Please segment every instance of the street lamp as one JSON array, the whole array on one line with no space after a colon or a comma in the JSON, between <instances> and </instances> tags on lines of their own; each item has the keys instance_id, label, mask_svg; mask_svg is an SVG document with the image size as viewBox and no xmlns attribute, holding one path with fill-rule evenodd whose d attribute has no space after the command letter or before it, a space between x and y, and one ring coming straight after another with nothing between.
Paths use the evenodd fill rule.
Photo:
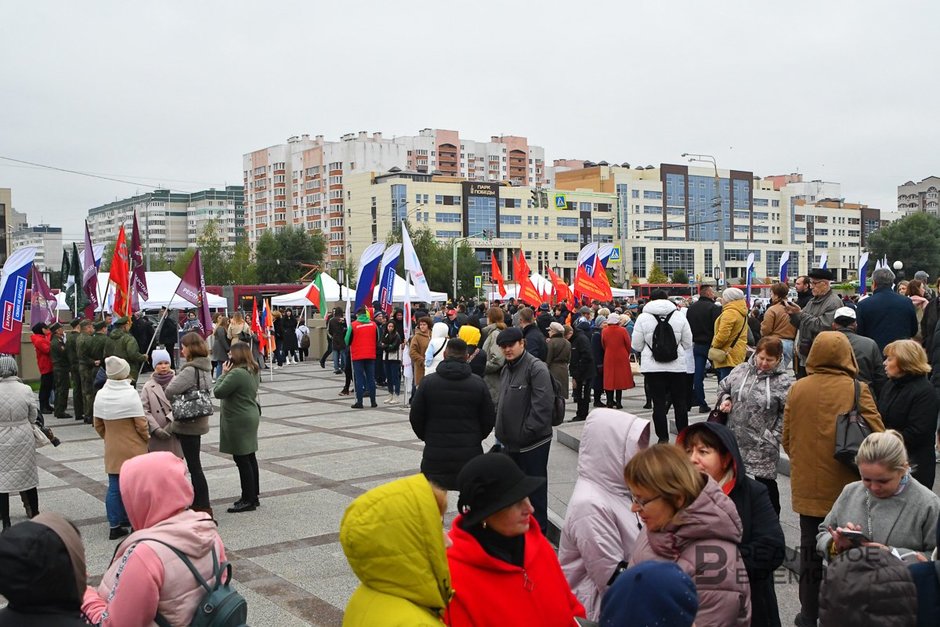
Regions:
<instances>
[{"instance_id":1,"label":"street lamp","mask_svg":"<svg viewBox=\"0 0 940 627\"><path fill-rule=\"evenodd\" d=\"M719 231L718 235L719 251L719 260L720 274L717 278L717 283L721 286L723 281L726 281L726 275L724 245L725 241L724 230L724 214L722 208L722 200L720 192L720 178L715 157L711 155L692 153L682 153L682 158L688 158L689 162L695 162L712 163L714 170L715 196L711 206L717 210L719 218Z\"/></svg>"},{"instance_id":2,"label":"street lamp","mask_svg":"<svg viewBox=\"0 0 940 627\"><path fill-rule=\"evenodd\" d=\"M896 277L896 281L895 286L896 290L900 283L903 279L904 275L903 269L904 265L902 261L896 260L892 265L895 272Z\"/></svg>"},{"instance_id":3,"label":"street lamp","mask_svg":"<svg viewBox=\"0 0 940 627\"><path fill-rule=\"evenodd\" d=\"M453 264L452 268L453 290L453 294L454 304L457 300L457 248L459 243L466 241L472 238L478 237L486 234L486 231L482 231L477 233L471 234L465 237L455 238L452 242L452 258Z\"/></svg>"}]
</instances>

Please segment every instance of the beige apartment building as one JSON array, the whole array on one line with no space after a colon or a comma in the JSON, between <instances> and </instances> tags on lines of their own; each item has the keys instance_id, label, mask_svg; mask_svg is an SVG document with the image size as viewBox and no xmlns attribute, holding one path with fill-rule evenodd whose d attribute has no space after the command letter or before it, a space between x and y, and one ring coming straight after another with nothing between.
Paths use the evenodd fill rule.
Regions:
<instances>
[{"instance_id":1,"label":"beige apartment building","mask_svg":"<svg viewBox=\"0 0 940 627\"><path fill-rule=\"evenodd\" d=\"M940 215L940 176L930 176L917 183L910 181L898 186L897 190L898 204L898 210L905 215L922 212L936 216Z\"/></svg>"}]
</instances>

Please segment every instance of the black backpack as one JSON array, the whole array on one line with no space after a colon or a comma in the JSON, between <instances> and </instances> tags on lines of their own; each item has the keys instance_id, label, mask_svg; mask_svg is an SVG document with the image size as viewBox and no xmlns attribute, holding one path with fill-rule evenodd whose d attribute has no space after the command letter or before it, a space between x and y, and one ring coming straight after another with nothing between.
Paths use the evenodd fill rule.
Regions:
<instances>
[{"instance_id":1,"label":"black backpack","mask_svg":"<svg viewBox=\"0 0 940 627\"><path fill-rule=\"evenodd\" d=\"M552 383L553 395L553 403L551 421L553 427L560 426L564 421L566 403L560 382L549 371L549 375ZM529 388L531 391L531 375L529 381Z\"/></svg>"},{"instance_id":2,"label":"black backpack","mask_svg":"<svg viewBox=\"0 0 940 627\"><path fill-rule=\"evenodd\" d=\"M676 312L672 312L665 316L652 314L657 319L657 324L652 335L652 344L649 344L654 360L661 363L675 361L678 357L678 345L676 340L674 331L669 322L671 317Z\"/></svg>"}]
</instances>

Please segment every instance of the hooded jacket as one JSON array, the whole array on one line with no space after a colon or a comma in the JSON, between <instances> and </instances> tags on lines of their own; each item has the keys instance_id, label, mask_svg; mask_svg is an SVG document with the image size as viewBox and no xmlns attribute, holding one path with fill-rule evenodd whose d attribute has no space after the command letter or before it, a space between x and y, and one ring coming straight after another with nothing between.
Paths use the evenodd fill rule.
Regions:
<instances>
[{"instance_id":1,"label":"hooded jacket","mask_svg":"<svg viewBox=\"0 0 940 627\"><path fill-rule=\"evenodd\" d=\"M424 372L424 376L434 373L439 365L444 359L445 346L448 340L448 326L444 323L440 322L434 324L432 328L430 341L423 356Z\"/></svg>"},{"instance_id":2,"label":"hooded jacket","mask_svg":"<svg viewBox=\"0 0 940 627\"><path fill-rule=\"evenodd\" d=\"M638 350L642 352L641 365L641 372L661 372L686 373L686 363L685 352L692 349L692 333L684 312L676 308L675 304L667 299L659 299L647 303L635 323L632 335L632 344L633 350ZM673 329L678 347L678 356L675 361L660 363L653 358L651 346L655 329L658 323L656 316L663 316L675 312L668 322ZM622 366L629 369L629 363Z\"/></svg>"},{"instance_id":3,"label":"hooded jacket","mask_svg":"<svg viewBox=\"0 0 940 627\"><path fill-rule=\"evenodd\" d=\"M80 613L86 582L86 565L84 548L79 534L66 519L57 514L44 513L31 520L16 525L0 535L0 592L10 604L0 610L0 627L74 627L87 626Z\"/></svg>"},{"instance_id":4,"label":"hooded jacket","mask_svg":"<svg viewBox=\"0 0 940 627\"><path fill-rule=\"evenodd\" d=\"M740 446L746 471L755 477L775 479L777 475L777 465L783 426L783 416L788 394L794 380L780 360L772 370L764 372L758 371L755 354L748 361L737 366L719 384L719 404L729 398L732 402L732 409L729 416L728 425Z\"/></svg>"},{"instance_id":5,"label":"hooded jacket","mask_svg":"<svg viewBox=\"0 0 940 627\"><path fill-rule=\"evenodd\" d=\"M30 335L30 340L34 347L39 371L42 375L53 373L53 366L51 356L51 337L43 333L38 334L34 333Z\"/></svg>"},{"instance_id":6,"label":"hooded jacket","mask_svg":"<svg viewBox=\"0 0 940 627\"><path fill-rule=\"evenodd\" d=\"M623 469L635 453L649 445L650 422L631 414L611 409L595 409L587 417L581 437L577 469L578 477L568 504L558 552L559 561L572 591L586 609L588 619L597 621L600 611L601 599L608 588L608 584L621 562L630 563L633 546L640 531L637 517L630 511L631 495L624 481Z\"/></svg>"},{"instance_id":7,"label":"hooded jacket","mask_svg":"<svg viewBox=\"0 0 940 627\"><path fill-rule=\"evenodd\" d=\"M742 523L735 506L713 479L707 477L707 483L695 500L679 512L665 527L658 531L642 530L634 547L630 566L651 560L675 561L696 583L700 604L695 623L698 627L726 627L734 625L745 627L750 625L751 613L750 592L743 561L738 546L742 538Z\"/></svg>"},{"instance_id":8,"label":"hooded jacket","mask_svg":"<svg viewBox=\"0 0 940 627\"><path fill-rule=\"evenodd\" d=\"M82 610L101 627L122 627L128 625L144 625L159 612L173 625L188 625L205 593L183 561L168 548L150 539L166 542L186 555L201 575L211 586L214 582L211 551L214 547L219 561L225 561L225 551L215 524L209 515L187 509L192 502L193 488L186 475L186 464L170 452L155 452L129 460L121 470L121 495L131 524L136 531L123 540L116 551L112 562L97 588L87 587Z\"/></svg>"},{"instance_id":9,"label":"hooded jacket","mask_svg":"<svg viewBox=\"0 0 940 627\"><path fill-rule=\"evenodd\" d=\"M522 567L499 559L487 553L476 538L461 527L462 516L458 515L449 532L453 545L447 552L455 593L447 612L446 621L450 627L470 627L496 625L537 625L541 627L569 627L574 625L574 616L585 617L585 610L571 591L552 547L542 533L536 519L530 516L529 528L524 537L524 555Z\"/></svg>"},{"instance_id":10,"label":"hooded jacket","mask_svg":"<svg viewBox=\"0 0 940 627\"><path fill-rule=\"evenodd\" d=\"M393 481L373 489L355 499L346 510L340 525L339 539L350 566L361 583L348 602L343 621L344 627L423 627L443 624L441 619L453 593L445 549L440 511L428 480L419 474Z\"/></svg>"},{"instance_id":11,"label":"hooded jacket","mask_svg":"<svg viewBox=\"0 0 940 627\"><path fill-rule=\"evenodd\" d=\"M852 549L848 554L834 561L828 568L821 584L819 600L819 627L841 627L848 625L913 626L917 616L917 591L908 568L904 563L883 550Z\"/></svg>"},{"instance_id":12,"label":"hooded jacket","mask_svg":"<svg viewBox=\"0 0 940 627\"><path fill-rule=\"evenodd\" d=\"M743 299L728 302L722 305L722 313L715 322L715 332L712 340L711 347L727 352L727 358L713 361L713 366L717 368L734 367L744 362L745 358L748 334L747 323L747 306Z\"/></svg>"},{"instance_id":13,"label":"hooded jacket","mask_svg":"<svg viewBox=\"0 0 940 627\"><path fill-rule=\"evenodd\" d=\"M412 400L409 418L413 431L425 444L420 470L432 481L449 490L457 489L456 476L467 461L483 453L482 442L491 432L495 423L495 412L491 397L483 380L472 374L468 363L459 359L447 359L438 366L436 373L428 375L416 391Z\"/></svg>"},{"instance_id":14,"label":"hooded jacket","mask_svg":"<svg viewBox=\"0 0 940 627\"><path fill-rule=\"evenodd\" d=\"M490 329L483 343L482 349L486 359L483 378L486 384L495 408L498 401L500 382L500 376L502 369L505 364L505 357L501 349L496 342L498 334L501 330L495 325L488 325L485 329Z\"/></svg>"},{"instance_id":15,"label":"hooded jacket","mask_svg":"<svg viewBox=\"0 0 940 627\"><path fill-rule=\"evenodd\" d=\"M843 333L827 331L819 334L813 344L806 363L808 376L795 382L791 388L784 411L783 446L790 458L792 503L794 511L803 515L822 518L826 516L845 485L858 480L858 472L834 458L836 435L836 417L851 410L854 404L855 384L857 367L852 347ZM884 426L868 386L861 384L860 389L859 412L873 431L884 431Z\"/></svg>"},{"instance_id":16,"label":"hooded jacket","mask_svg":"<svg viewBox=\"0 0 940 627\"><path fill-rule=\"evenodd\" d=\"M785 555L785 540L782 528L770 500L766 486L750 478L745 472L746 467L732 431L727 427L717 423L706 422L695 428L709 430L719 439L732 457L733 484L728 495L734 504L742 524L742 533L739 548L749 582L752 614L751 620L753 626L777 626L781 625L774 585L774 572L783 562ZM688 430L684 430L677 438L676 445L683 447Z\"/></svg>"}]
</instances>

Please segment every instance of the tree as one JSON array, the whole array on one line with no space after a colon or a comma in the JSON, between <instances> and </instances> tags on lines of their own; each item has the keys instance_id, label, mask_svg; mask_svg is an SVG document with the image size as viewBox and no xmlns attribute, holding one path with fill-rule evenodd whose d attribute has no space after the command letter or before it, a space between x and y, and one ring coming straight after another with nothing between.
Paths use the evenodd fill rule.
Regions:
<instances>
[{"instance_id":1,"label":"tree","mask_svg":"<svg viewBox=\"0 0 940 627\"><path fill-rule=\"evenodd\" d=\"M257 276L261 283L295 283L304 272L299 263L321 264L326 247L326 242L320 230L309 234L305 229L288 227L275 234L266 230L259 239L256 246Z\"/></svg>"},{"instance_id":2,"label":"tree","mask_svg":"<svg viewBox=\"0 0 940 627\"><path fill-rule=\"evenodd\" d=\"M159 252L155 255L151 253L149 260L149 270L154 272L172 270L172 263L167 256L165 248L161 248ZM144 256L145 265L147 263L148 256L145 251Z\"/></svg>"},{"instance_id":3,"label":"tree","mask_svg":"<svg viewBox=\"0 0 940 627\"><path fill-rule=\"evenodd\" d=\"M677 284L689 284L689 279L688 275L684 269L680 268L673 271L671 282Z\"/></svg>"},{"instance_id":4,"label":"tree","mask_svg":"<svg viewBox=\"0 0 940 627\"><path fill-rule=\"evenodd\" d=\"M102 254L101 260L99 268L99 272L108 272L110 269L110 263L111 263L116 245L116 240L107 244ZM80 250L80 255L82 254Z\"/></svg>"},{"instance_id":5,"label":"tree","mask_svg":"<svg viewBox=\"0 0 940 627\"><path fill-rule=\"evenodd\" d=\"M195 254L196 250L195 248L187 248L177 256L172 265L172 271L178 276L182 277L188 268Z\"/></svg>"},{"instance_id":6,"label":"tree","mask_svg":"<svg viewBox=\"0 0 940 627\"><path fill-rule=\"evenodd\" d=\"M419 259L431 290L449 293L453 292L453 240L439 240L426 226L413 230L409 224L409 231L416 254ZM481 265L472 249L465 240L457 247L457 278L460 284L457 294L470 296L476 293L473 281L475 276L481 274ZM401 242L401 230L388 234L387 244L397 243ZM403 261L399 261L398 273L404 275Z\"/></svg>"},{"instance_id":7,"label":"tree","mask_svg":"<svg viewBox=\"0 0 940 627\"><path fill-rule=\"evenodd\" d=\"M223 241L219 232L219 224L217 220L211 218L204 226L202 232L198 237L196 243L200 253L206 284L213 285L226 285L231 283L231 265L228 261Z\"/></svg>"},{"instance_id":8,"label":"tree","mask_svg":"<svg viewBox=\"0 0 940 627\"><path fill-rule=\"evenodd\" d=\"M890 224L871 234L867 240L872 267L875 261L887 256L890 266L899 259L904 265L905 275L910 279L917 270L926 270L931 277L936 277L940 272L940 218L924 213L915 213Z\"/></svg>"},{"instance_id":9,"label":"tree","mask_svg":"<svg viewBox=\"0 0 940 627\"><path fill-rule=\"evenodd\" d=\"M668 282L668 278L656 261L654 261L646 281L651 284L663 284Z\"/></svg>"},{"instance_id":10,"label":"tree","mask_svg":"<svg viewBox=\"0 0 940 627\"><path fill-rule=\"evenodd\" d=\"M231 283L239 285L250 285L257 283L257 269L251 258L251 249L247 241L243 238L237 241L233 250L231 260L229 264Z\"/></svg>"}]
</instances>

